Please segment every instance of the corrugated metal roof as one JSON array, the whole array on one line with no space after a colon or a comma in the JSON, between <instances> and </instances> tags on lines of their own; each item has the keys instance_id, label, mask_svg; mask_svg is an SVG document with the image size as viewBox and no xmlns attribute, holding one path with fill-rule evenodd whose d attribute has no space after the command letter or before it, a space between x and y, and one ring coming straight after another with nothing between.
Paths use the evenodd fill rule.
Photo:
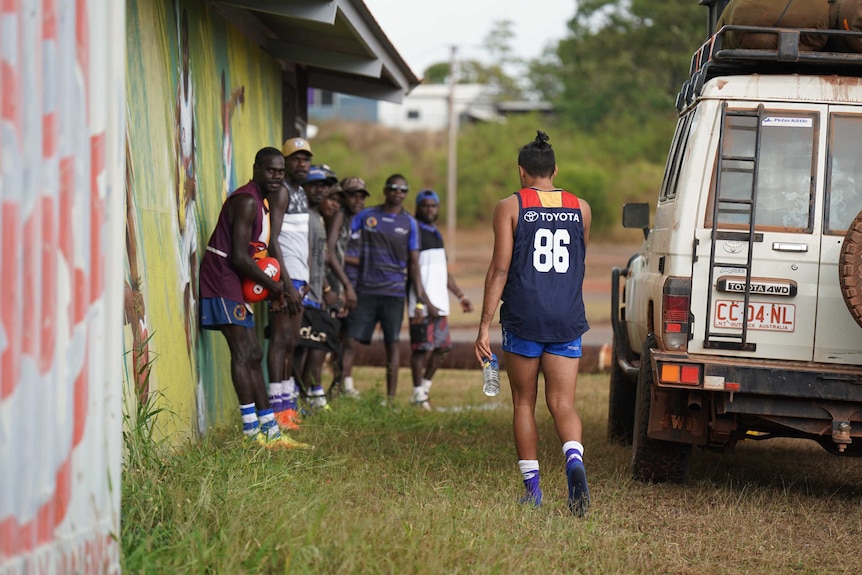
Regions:
<instances>
[{"instance_id":1,"label":"corrugated metal roof","mask_svg":"<svg viewBox=\"0 0 862 575\"><path fill-rule=\"evenodd\" d=\"M231 23L260 44L273 57L287 64L297 64L306 69L309 87L399 103L420 81L394 47L362 0L226 0L213 3Z\"/></svg>"}]
</instances>

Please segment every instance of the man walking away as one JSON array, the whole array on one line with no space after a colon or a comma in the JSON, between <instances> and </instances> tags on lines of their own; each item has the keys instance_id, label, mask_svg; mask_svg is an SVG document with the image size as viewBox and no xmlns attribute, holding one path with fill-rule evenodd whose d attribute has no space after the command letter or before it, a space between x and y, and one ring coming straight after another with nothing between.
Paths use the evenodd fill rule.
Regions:
<instances>
[{"instance_id":1,"label":"man walking away","mask_svg":"<svg viewBox=\"0 0 862 575\"><path fill-rule=\"evenodd\" d=\"M585 201L554 186L553 179L557 173L554 153L544 132L538 131L536 139L519 149L518 168L522 189L497 203L493 218L495 240L492 259L486 276L482 311L475 349L477 361L491 356L489 326L501 299L502 346L511 387L514 411L514 438L526 494L521 502L539 506L542 500L537 452L538 435L535 417L539 369L544 373L546 403L553 419L566 461L569 509L575 516L584 516L590 501L583 459L582 424L574 406L582 336L588 329L582 294L586 250L591 220L591 209Z\"/></svg>"}]
</instances>

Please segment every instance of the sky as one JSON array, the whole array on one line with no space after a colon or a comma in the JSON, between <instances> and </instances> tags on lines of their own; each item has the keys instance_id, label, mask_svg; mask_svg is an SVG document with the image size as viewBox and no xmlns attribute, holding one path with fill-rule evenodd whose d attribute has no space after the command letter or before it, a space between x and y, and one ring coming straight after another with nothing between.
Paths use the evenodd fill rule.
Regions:
<instances>
[{"instance_id":1,"label":"sky","mask_svg":"<svg viewBox=\"0 0 862 575\"><path fill-rule=\"evenodd\" d=\"M487 56L481 48L482 42L496 21L513 20L515 36L512 48L515 56L525 59L537 57L548 44L554 44L566 35L568 22L574 15L576 0L436 0L429 2L414 0L363 0L366 5L396 49L419 78L430 64L449 61L451 45L458 46L457 58L487 60Z\"/></svg>"}]
</instances>

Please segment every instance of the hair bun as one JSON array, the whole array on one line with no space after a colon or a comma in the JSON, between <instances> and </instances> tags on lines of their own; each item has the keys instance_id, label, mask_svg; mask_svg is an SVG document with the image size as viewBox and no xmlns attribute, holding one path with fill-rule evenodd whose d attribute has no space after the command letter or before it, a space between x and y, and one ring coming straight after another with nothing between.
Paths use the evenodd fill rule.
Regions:
<instances>
[{"instance_id":1,"label":"hair bun","mask_svg":"<svg viewBox=\"0 0 862 575\"><path fill-rule=\"evenodd\" d=\"M535 139L536 144L540 144L547 143L549 140L549 136L544 132L540 130L537 130L537 135Z\"/></svg>"}]
</instances>

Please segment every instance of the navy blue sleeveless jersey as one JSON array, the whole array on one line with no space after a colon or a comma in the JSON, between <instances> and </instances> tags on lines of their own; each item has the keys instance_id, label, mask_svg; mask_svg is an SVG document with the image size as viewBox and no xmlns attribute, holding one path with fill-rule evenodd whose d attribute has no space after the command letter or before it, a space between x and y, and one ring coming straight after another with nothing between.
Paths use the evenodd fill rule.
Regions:
<instances>
[{"instance_id":1,"label":"navy blue sleeveless jersey","mask_svg":"<svg viewBox=\"0 0 862 575\"><path fill-rule=\"evenodd\" d=\"M585 315L582 290L585 267L585 244L583 219L578 198L563 190L541 191L527 187L516 193L519 203L519 212L514 236L513 255L502 297L503 301L500 314L502 325L520 338L543 343L559 343L572 341L583 335L589 328Z\"/></svg>"}]
</instances>

